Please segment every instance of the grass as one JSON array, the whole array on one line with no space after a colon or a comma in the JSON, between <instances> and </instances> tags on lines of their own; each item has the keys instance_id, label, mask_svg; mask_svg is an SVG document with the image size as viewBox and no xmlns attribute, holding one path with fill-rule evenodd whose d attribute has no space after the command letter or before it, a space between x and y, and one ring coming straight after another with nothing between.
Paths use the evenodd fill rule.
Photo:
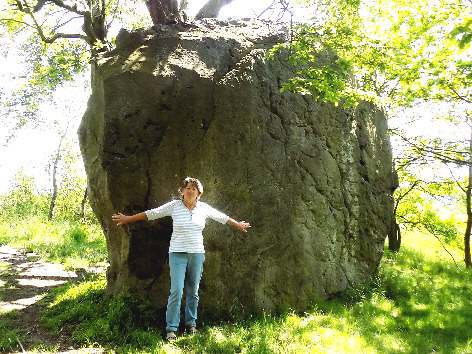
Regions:
<instances>
[{"instance_id":1,"label":"grass","mask_svg":"<svg viewBox=\"0 0 472 354\"><path fill-rule=\"evenodd\" d=\"M14 318L18 315L18 311L3 311L0 306L0 350L17 346L20 334L20 330L12 328L11 323ZM7 282L0 280L0 302L3 298L3 293L9 290L11 285ZM9 274L10 270L10 265L6 263L0 263L0 275L5 276Z\"/></svg>"},{"instance_id":2,"label":"grass","mask_svg":"<svg viewBox=\"0 0 472 354\"><path fill-rule=\"evenodd\" d=\"M59 220L59 221L48 222L44 216L37 215L29 218L11 217L0 217L0 245L6 245L22 249L27 252L34 252L43 259L52 262L63 264L66 269L75 269L107 265L107 252L104 237L99 226L93 223L82 223L78 221ZM18 346L24 333L12 326L12 319L19 315L18 311L7 312L2 310L0 305L0 352L7 351ZM6 281L0 280L0 303L4 298L4 293L10 290L11 284ZM4 279L10 273L10 264L0 263L0 273ZM44 348L36 348L40 351L44 351Z\"/></svg>"},{"instance_id":3,"label":"grass","mask_svg":"<svg viewBox=\"0 0 472 354\"><path fill-rule=\"evenodd\" d=\"M472 271L462 265L463 252L450 246L448 250L456 260L457 265L434 237L419 233L407 233L399 254L385 253L377 276L371 284L348 291L328 301L320 302L303 314L290 312L278 317L255 317L243 322L216 322L203 318L199 319L200 332L194 336L180 335L174 345L163 342L164 314L150 304L126 292L111 296L105 295L106 281L103 276L97 276L77 284L68 284L55 288L44 301L46 309L43 315L43 324L55 333L67 329L78 343L89 348L98 347L105 351L145 353L455 353L472 353L472 308L471 304L472 288ZM104 261L105 246L98 230L75 223L48 224L34 218L28 224L0 225L0 242L22 247L40 254L48 259L68 265L94 264ZM12 346L20 334L9 326L9 316L0 316L0 348L4 350Z\"/></svg>"},{"instance_id":4,"label":"grass","mask_svg":"<svg viewBox=\"0 0 472 354\"><path fill-rule=\"evenodd\" d=\"M68 269L84 268L90 266L97 266L106 264L107 258L107 253L105 240L99 225L92 223L87 224L76 221L63 220L50 222L41 217L32 217L23 219L19 218L11 219L0 223L0 244L9 245L13 247L20 248L28 252L33 252L37 254L42 258L51 262L61 263Z\"/></svg>"},{"instance_id":5,"label":"grass","mask_svg":"<svg viewBox=\"0 0 472 354\"><path fill-rule=\"evenodd\" d=\"M173 345L162 341L163 315L144 301L138 300L130 294L124 293L111 297L105 296L105 279L99 278L77 285L68 285L55 292L50 301L50 306L44 317L45 324L57 331L66 326L73 328L73 337L84 345L95 343L109 350L119 352L190 353L414 353L472 353L472 308L470 299L472 294L471 271L462 266L458 268L433 237L416 233L408 234L404 245L398 254L386 253L375 281L367 286L349 291L329 301L319 303L312 309L303 314L289 313L283 316L255 318L240 323L212 322L201 319L202 331L194 336L181 335ZM459 250L451 250L457 256L461 255Z\"/></svg>"},{"instance_id":6,"label":"grass","mask_svg":"<svg viewBox=\"0 0 472 354\"><path fill-rule=\"evenodd\" d=\"M153 346L157 341L161 341L161 334L156 319L162 316L158 309L154 308L151 304L127 292L120 293L112 297L108 297L105 293L106 281L103 277L98 277L77 285L69 284L54 291L53 299L43 317L43 323L55 332L61 331L65 325L73 326L72 335L75 340L83 344L100 343L116 346L125 346L129 343L134 343L143 347Z\"/></svg>"},{"instance_id":7,"label":"grass","mask_svg":"<svg viewBox=\"0 0 472 354\"><path fill-rule=\"evenodd\" d=\"M18 342L20 335L20 330L12 328L11 323L14 317L18 315L18 311L13 311L6 313L0 310L0 351L14 347L18 346Z\"/></svg>"}]
</instances>

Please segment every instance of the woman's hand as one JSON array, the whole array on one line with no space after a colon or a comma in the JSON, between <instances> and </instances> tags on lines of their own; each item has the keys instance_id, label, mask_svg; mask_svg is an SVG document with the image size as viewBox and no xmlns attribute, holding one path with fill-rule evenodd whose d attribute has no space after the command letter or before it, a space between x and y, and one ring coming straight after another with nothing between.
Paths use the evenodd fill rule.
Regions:
<instances>
[{"instance_id":1,"label":"woman's hand","mask_svg":"<svg viewBox=\"0 0 472 354\"><path fill-rule=\"evenodd\" d=\"M247 232L247 229L251 227L251 226L248 222L242 221L240 222L238 222L238 224L237 228L243 232Z\"/></svg>"},{"instance_id":2,"label":"woman's hand","mask_svg":"<svg viewBox=\"0 0 472 354\"><path fill-rule=\"evenodd\" d=\"M129 216L121 213L117 213L113 215L112 216L113 221L117 222L117 226L125 225L126 224L137 221L143 220L147 220L147 216L145 212L140 213Z\"/></svg>"},{"instance_id":3,"label":"woman's hand","mask_svg":"<svg viewBox=\"0 0 472 354\"><path fill-rule=\"evenodd\" d=\"M130 217L121 213L117 213L113 215L112 216L113 221L117 222L117 226L125 225L126 224L130 222Z\"/></svg>"},{"instance_id":4,"label":"woman's hand","mask_svg":"<svg viewBox=\"0 0 472 354\"><path fill-rule=\"evenodd\" d=\"M243 232L247 232L247 229L251 227L251 225L247 222L243 221L239 222L231 218L230 218L227 223L228 224L233 226Z\"/></svg>"}]
</instances>

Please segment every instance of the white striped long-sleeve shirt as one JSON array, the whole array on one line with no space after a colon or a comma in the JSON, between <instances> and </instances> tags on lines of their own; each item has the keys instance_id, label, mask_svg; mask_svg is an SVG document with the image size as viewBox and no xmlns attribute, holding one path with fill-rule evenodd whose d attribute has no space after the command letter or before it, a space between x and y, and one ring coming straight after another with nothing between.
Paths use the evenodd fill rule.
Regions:
<instances>
[{"instance_id":1,"label":"white striped long-sleeve shirt","mask_svg":"<svg viewBox=\"0 0 472 354\"><path fill-rule=\"evenodd\" d=\"M170 242L169 252L204 253L203 236L202 232L205 226L206 219L210 218L223 224L226 224L230 217L215 209L206 203L199 201L193 210L188 209L185 205L182 200L173 200L159 207L145 211L148 220L153 220L167 216L171 216L173 220L173 231Z\"/></svg>"}]
</instances>

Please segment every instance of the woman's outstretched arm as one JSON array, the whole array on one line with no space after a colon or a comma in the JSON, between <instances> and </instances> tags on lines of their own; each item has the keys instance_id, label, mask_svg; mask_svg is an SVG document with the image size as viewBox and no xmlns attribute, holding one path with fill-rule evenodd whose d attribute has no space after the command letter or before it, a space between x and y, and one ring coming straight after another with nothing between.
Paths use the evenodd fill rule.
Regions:
<instances>
[{"instance_id":1,"label":"woman's outstretched arm","mask_svg":"<svg viewBox=\"0 0 472 354\"><path fill-rule=\"evenodd\" d=\"M117 222L117 226L124 225L133 222L141 220L147 220L147 216L145 212L140 213L129 216L125 215L121 213L117 213L113 215L112 216L113 221Z\"/></svg>"}]
</instances>

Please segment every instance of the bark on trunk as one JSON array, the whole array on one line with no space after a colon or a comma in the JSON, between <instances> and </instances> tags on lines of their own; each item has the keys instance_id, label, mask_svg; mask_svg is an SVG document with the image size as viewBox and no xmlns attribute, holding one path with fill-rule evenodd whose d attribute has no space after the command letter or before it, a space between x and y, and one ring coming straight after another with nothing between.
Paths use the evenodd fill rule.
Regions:
<instances>
[{"instance_id":1,"label":"bark on trunk","mask_svg":"<svg viewBox=\"0 0 472 354\"><path fill-rule=\"evenodd\" d=\"M175 23L178 19L179 15L178 5L177 0L147 0L146 5L149 12L154 25L163 24Z\"/></svg>"},{"instance_id":2,"label":"bark on trunk","mask_svg":"<svg viewBox=\"0 0 472 354\"><path fill-rule=\"evenodd\" d=\"M470 245L470 241L472 225L472 212L471 203L472 181L472 124L471 126L471 136L469 142L470 153L471 155L469 159L469 168L468 166L469 172L468 183L466 193L467 222L466 229L464 236L464 246L465 264L467 268L472 266Z\"/></svg>"},{"instance_id":3,"label":"bark on trunk","mask_svg":"<svg viewBox=\"0 0 472 354\"><path fill-rule=\"evenodd\" d=\"M395 252L399 251L401 244L401 230L399 225L396 220L396 215L399 205L403 198L405 198L416 186L420 182L416 181L410 186L410 188L397 198L394 208L393 213L391 226L387 236L389 243L389 250ZM398 183L395 187L398 187Z\"/></svg>"},{"instance_id":4,"label":"bark on trunk","mask_svg":"<svg viewBox=\"0 0 472 354\"><path fill-rule=\"evenodd\" d=\"M389 233L388 234L388 249L394 252L398 252L400 248L401 244L401 231L399 226L397 222L396 223L395 215L394 215Z\"/></svg>"},{"instance_id":5,"label":"bark on trunk","mask_svg":"<svg viewBox=\"0 0 472 354\"><path fill-rule=\"evenodd\" d=\"M60 160L60 156L61 148L63 138L62 136L59 145L53 164L52 182L53 186L53 190L49 209L48 220L51 221L53 217L58 191L57 180L57 170L58 164Z\"/></svg>"},{"instance_id":6,"label":"bark on trunk","mask_svg":"<svg viewBox=\"0 0 472 354\"><path fill-rule=\"evenodd\" d=\"M87 198L87 187L85 190L81 204L81 218L84 222L85 220L85 209Z\"/></svg>"},{"instance_id":7,"label":"bark on trunk","mask_svg":"<svg viewBox=\"0 0 472 354\"><path fill-rule=\"evenodd\" d=\"M89 3L89 7L90 11L84 14L84 23L82 28L86 35L88 43L91 49L92 55L94 58L101 51L105 50L107 33L107 29L105 21L106 17L105 9L106 7L105 0L94 0Z\"/></svg>"},{"instance_id":8,"label":"bark on trunk","mask_svg":"<svg viewBox=\"0 0 472 354\"><path fill-rule=\"evenodd\" d=\"M61 135L56 155L54 159L53 166L52 180L53 184L53 190L49 209L48 220L51 221L53 217L54 213L54 210L58 193L57 176L57 171L59 163L61 159L62 145L67 133L70 122L69 121L65 129L61 134Z\"/></svg>"}]
</instances>

